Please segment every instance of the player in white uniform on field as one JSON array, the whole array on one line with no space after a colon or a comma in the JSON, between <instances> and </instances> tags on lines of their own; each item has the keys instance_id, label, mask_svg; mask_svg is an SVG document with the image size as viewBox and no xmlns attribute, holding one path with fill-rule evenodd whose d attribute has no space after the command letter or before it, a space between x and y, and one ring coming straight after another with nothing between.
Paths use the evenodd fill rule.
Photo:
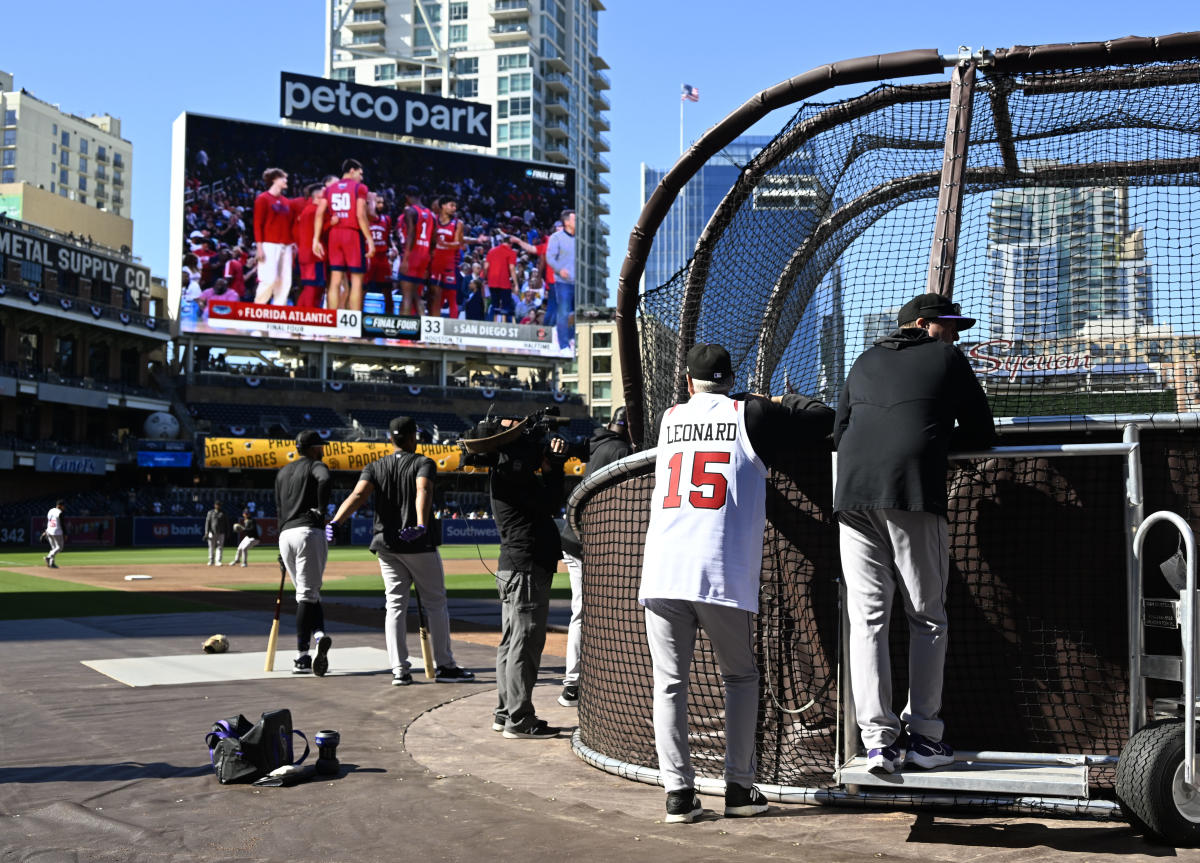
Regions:
<instances>
[{"instance_id":1,"label":"player in white uniform on field","mask_svg":"<svg viewBox=\"0 0 1200 863\"><path fill-rule=\"evenodd\" d=\"M725 816L744 817L767 811L767 800L753 784L756 772L754 735L759 695L759 678L754 648L765 517L767 467L792 448L820 443L832 430L833 410L805 396L788 395L777 404L757 396L741 401L728 397L734 378L729 354L720 345L693 346L687 357L689 401L670 408L661 420L656 458L656 482L645 546L639 601L645 606L647 636L654 669L653 721L661 778L668 794L666 822L692 822L703 809L696 794L688 744L687 689L697 630L703 627L716 655L725 688Z\"/></svg>"},{"instance_id":2,"label":"player in white uniform on field","mask_svg":"<svg viewBox=\"0 0 1200 863\"><path fill-rule=\"evenodd\" d=\"M63 508L66 503L62 500L58 500L55 505L47 513L47 521L45 532L50 548L49 553L44 557L48 568L58 568L54 558L63 549L65 542L65 535L63 527Z\"/></svg>"}]
</instances>

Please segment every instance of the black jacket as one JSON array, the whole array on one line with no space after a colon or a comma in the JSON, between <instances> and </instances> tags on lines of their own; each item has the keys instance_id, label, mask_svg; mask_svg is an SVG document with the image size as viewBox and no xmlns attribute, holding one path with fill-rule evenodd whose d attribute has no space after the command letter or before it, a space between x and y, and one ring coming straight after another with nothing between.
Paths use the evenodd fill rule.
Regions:
<instances>
[{"instance_id":1,"label":"black jacket","mask_svg":"<svg viewBox=\"0 0 1200 863\"><path fill-rule=\"evenodd\" d=\"M554 519L560 509L563 486L563 458L546 457L547 447L544 441L524 438L500 452L474 458L472 463L490 467L490 494L493 514L500 535L501 547L498 570L530 572L536 568L553 574L562 555L559 531ZM541 474L534 473L541 467Z\"/></svg>"},{"instance_id":2,"label":"black jacket","mask_svg":"<svg viewBox=\"0 0 1200 863\"><path fill-rule=\"evenodd\" d=\"M585 479L602 467L620 460L632 452L632 447L625 437L604 427L596 428L592 436L587 442ZM562 550L576 558L582 558L583 552L582 544L570 524L568 519L561 533Z\"/></svg>"},{"instance_id":3,"label":"black jacket","mask_svg":"<svg viewBox=\"0 0 1200 863\"><path fill-rule=\"evenodd\" d=\"M947 508L946 474L949 450L987 448L995 442L994 424L986 397L965 356L957 347L934 339L922 330L903 328L882 339L858 358L849 373L837 405L834 438L838 454L834 510L898 509L946 514Z\"/></svg>"}]
</instances>

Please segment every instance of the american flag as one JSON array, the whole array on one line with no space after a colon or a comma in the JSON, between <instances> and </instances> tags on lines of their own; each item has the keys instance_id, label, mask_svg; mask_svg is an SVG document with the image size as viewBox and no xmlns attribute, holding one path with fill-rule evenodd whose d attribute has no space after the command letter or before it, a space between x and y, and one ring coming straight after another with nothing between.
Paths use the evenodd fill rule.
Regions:
<instances>
[{"instance_id":1,"label":"american flag","mask_svg":"<svg viewBox=\"0 0 1200 863\"><path fill-rule=\"evenodd\" d=\"M682 85L682 90L681 101L688 100L686 101L698 102L700 98L699 88L686 83Z\"/></svg>"}]
</instances>

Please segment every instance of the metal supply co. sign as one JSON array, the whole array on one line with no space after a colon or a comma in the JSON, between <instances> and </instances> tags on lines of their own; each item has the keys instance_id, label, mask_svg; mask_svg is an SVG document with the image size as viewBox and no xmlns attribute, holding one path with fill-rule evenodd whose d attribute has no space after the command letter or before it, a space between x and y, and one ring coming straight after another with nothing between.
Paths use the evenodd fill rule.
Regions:
<instances>
[{"instance_id":1,"label":"metal supply co. sign","mask_svg":"<svg viewBox=\"0 0 1200 863\"><path fill-rule=\"evenodd\" d=\"M286 119L322 123L434 140L490 147L492 110L490 105L358 84L284 72L281 76L281 116Z\"/></svg>"}]
</instances>

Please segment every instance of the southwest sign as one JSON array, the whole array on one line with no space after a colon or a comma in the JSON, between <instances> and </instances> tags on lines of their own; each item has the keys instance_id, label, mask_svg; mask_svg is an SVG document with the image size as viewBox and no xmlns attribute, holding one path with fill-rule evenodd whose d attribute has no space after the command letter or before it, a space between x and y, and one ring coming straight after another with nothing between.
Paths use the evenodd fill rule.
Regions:
<instances>
[{"instance_id":1,"label":"southwest sign","mask_svg":"<svg viewBox=\"0 0 1200 863\"><path fill-rule=\"evenodd\" d=\"M391 88L377 87L283 72L281 76L281 118L329 124L427 139L491 147L491 105L408 92Z\"/></svg>"}]
</instances>

